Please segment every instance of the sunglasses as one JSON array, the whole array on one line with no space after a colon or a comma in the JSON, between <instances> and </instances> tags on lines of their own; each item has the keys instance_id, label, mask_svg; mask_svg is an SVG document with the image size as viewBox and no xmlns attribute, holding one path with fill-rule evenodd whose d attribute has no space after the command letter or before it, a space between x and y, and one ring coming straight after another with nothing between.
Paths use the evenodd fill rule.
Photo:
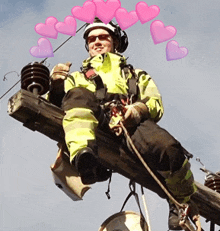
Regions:
<instances>
[{"instance_id":1,"label":"sunglasses","mask_svg":"<svg viewBox=\"0 0 220 231\"><path fill-rule=\"evenodd\" d=\"M99 34L101 35L94 36L90 36L87 38L87 42L88 44L96 41L97 36L99 40L102 41L109 40L110 36L109 34Z\"/></svg>"}]
</instances>

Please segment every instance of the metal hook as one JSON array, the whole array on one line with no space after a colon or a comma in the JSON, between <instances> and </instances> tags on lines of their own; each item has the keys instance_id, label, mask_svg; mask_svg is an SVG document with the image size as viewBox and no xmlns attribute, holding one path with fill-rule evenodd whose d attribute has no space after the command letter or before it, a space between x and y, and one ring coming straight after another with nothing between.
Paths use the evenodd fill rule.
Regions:
<instances>
[{"instance_id":1,"label":"metal hook","mask_svg":"<svg viewBox=\"0 0 220 231\"><path fill-rule=\"evenodd\" d=\"M136 186L134 181L130 180L129 185L130 191L134 193L136 193Z\"/></svg>"},{"instance_id":2,"label":"metal hook","mask_svg":"<svg viewBox=\"0 0 220 231\"><path fill-rule=\"evenodd\" d=\"M219 177L220 176L215 173L205 168L205 165L201 162L200 157L199 159L197 156L196 161L200 163L203 167L199 169L201 170L207 174L207 175L211 175L215 176L219 178Z\"/></svg>"},{"instance_id":3,"label":"metal hook","mask_svg":"<svg viewBox=\"0 0 220 231\"><path fill-rule=\"evenodd\" d=\"M197 157L196 159L197 163L198 161L204 168L205 166L201 161L199 157Z\"/></svg>"},{"instance_id":4,"label":"metal hook","mask_svg":"<svg viewBox=\"0 0 220 231\"><path fill-rule=\"evenodd\" d=\"M11 71L7 73L4 75L3 81L7 80L6 76L9 74L14 72L17 73L18 78L19 76L19 75L17 71Z\"/></svg>"}]
</instances>

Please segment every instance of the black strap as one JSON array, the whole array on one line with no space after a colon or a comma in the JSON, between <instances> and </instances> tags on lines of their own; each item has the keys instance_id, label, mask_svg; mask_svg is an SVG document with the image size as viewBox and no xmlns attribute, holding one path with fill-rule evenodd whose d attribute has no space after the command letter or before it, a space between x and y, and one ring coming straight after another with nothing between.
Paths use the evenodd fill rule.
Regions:
<instances>
[{"instance_id":1,"label":"black strap","mask_svg":"<svg viewBox=\"0 0 220 231\"><path fill-rule=\"evenodd\" d=\"M110 199L111 198L110 193L110 186L112 178L112 170L111 173L108 184L108 188L106 192L105 192L108 199Z\"/></svg>"},{"instance_id":2,"label":"black strap","mask_svg":"<svg viewBox=\"0 0 220 231\"><path fill-rule=\"evenodd\" d=\"M140 205L138 195L136 192L135 182L134 182L130 180L129 184L130 192L124 202L120 212L122 212L127 202L133 194L134 198L135 197L137 203L140 210L141 215L142 214Z\"/></svg>"},{"instance_id":3,"label":"black strap","mask_svg":"<svg viewBox=\"0 0 220 231\"><path fill-rule=\"evenodd\" d=\"M137 84L138 78L132 65L128 64L123 67L123 72L124 70L125 77L127 80L128 89L129 99L132 95L132 97L137 97L138 95L138 86ZM128 78L128 77L131 72L132 76L131 78Z\"/></svg>"},{"instance_id":4,"label":"black strap","mask_svg":"<svg viewBox=\"0 0 220 231\"><path fill-rule=\"evenodd\" d=\"M124 202L120 212L122 212L128 200L129 200L132 195L134 196L139 208L140 213L141 217L140 223L142 230L146 230L144 228L144 224L147 223L143 214L141 208L138 195L136 192L135 182L134 182L130 180L129 184L130 192L125 200L125 202Z\"/></svg>"},{"instance_id":5,"label":"black strap","mask_svg":"<svg viewBox=\"0 0 220 231\"><path fill-rule=\"evenodd\" d=\"M97 99L101 101L104 100L104 99L106 95L107 90L105 85L104 85L102 80L100 76L98 75L92 79L94 80L94 81L96 85L96 91L95 96L96 94Z\"/></svg>"},{"instance_id":6,"label":"black strap","mask_svg":"<svg viewBox=\"0 0 220 231\"><path fill-rule=\"evenodd\" d=\"M133 194L134 196L134 192L131 191L128 195L124 202L120 211L121 212L122 212L127 202L130 198Z\"/></svg>"},{"instance_id":7,"label":"black strap","mask_svg":"<svg viewBox=\"0 0 220 231\"><path fill-rule=\"evenodd\" d=\"M97 99L101 101L103 101L106 95L107 90L105 85L104 85L102 80L100 76L96 74L93 68L89 68L83 71L85 78L91 80L95 82L96 86L96 90L95 94Z\"/></svg>"}]
</instances>

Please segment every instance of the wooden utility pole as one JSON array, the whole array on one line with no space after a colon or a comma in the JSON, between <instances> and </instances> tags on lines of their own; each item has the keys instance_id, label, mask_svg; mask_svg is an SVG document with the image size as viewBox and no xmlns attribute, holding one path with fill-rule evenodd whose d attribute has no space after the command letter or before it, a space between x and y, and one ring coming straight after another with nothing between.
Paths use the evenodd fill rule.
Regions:
<instances>
[{"instance_id":1,"label":"wooden utility pole","mask_svg":"<svg viewBox=\"0 0 220 231\"><path fill-rule=\"evenodd\" d=\"M8 104L8 114L22 123L26 127L34 131L37 131L43 134L57 142L64 143L64 132L62 126L62 120L64 115L63 111L40 96L35 95L25 90L21 90L10 98ZM157 191L159 187L139 161L138 162L137 157L130 155L124 150L120 150L120 156L119 153L119 144L112 141L108 136L104 136L101 131L98 131L96 135L99 148L99 156L103 164L107 167L151 190L158 193L161 197L165 197L162 190ZM197 182L198 191L192 196L192 200L198 205L200 211L200 215L218 225L220 225L220 194ZM107 153L106 151L106 144L110 146Z\"/></svg>"}]
</instances>

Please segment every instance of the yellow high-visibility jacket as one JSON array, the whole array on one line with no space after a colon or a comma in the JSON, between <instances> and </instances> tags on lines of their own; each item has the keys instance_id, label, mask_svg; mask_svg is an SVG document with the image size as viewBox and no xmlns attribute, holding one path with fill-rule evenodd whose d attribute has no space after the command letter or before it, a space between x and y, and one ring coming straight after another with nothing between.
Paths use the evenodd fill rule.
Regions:
<instances>
[{"instance_id":1,"label":"yellow high-visibility jacket","mask_svg":"<svg viewBox=\"0 0 220 231\"><path fill-rule=\"evenodd\" d=\"M125 77L121 67L122 64L126 64L126 58L120 55L111 53L107 53L101 56L101 54L91 58L86 59L83 63L83 68L94 68L96 72L101 78L104 84L107 88L107 93L120 94L127 95L128 93L127 78L132 78L131 72L128 77ZM137 83L139 88L139 95L138 99L147 104L151 117L156 123L160 120L163 114L164 110L160 93L152 78L144 71L140 69L134 69L138 79ZM95 82L86 78L82 72L77 71L70 74L65 81L65 90L66 94L70 89L77 87L83 87L95 93L96 87Z\"/></svg>"}]
</instances>

